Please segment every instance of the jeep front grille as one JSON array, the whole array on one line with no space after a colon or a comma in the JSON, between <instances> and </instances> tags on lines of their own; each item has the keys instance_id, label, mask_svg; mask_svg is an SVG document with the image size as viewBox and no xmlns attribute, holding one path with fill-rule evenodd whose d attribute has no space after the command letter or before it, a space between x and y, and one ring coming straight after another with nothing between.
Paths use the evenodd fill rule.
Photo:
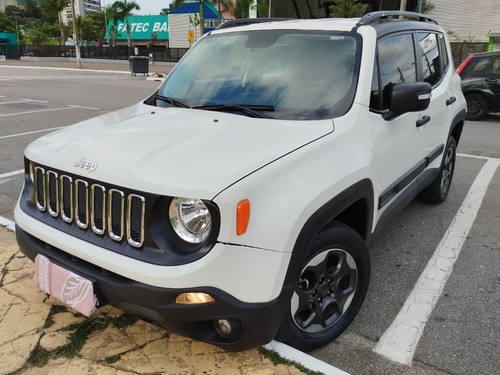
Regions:
<instances>
[{"instance_id":1,"label":"jeep front grille","mask_svg":"<svg viewBox=\"0 0 500 375\"><path fill-rule=\"evenodd\" d=\"M59 217L67 223L74 224L84 230L90 229L99 236L107 235L115 241L122 241L125 236L128 243L134 247L141 247L144 242L144 226L146 201L143 196L132 193L127 194L122 190L115 188L109 188L97 183L91 183L81 178L75 179L67 174L62 174L38 166L34 167L33 180L36 205L39 211L46 213L55 218Z\"/></svg>"}]
</instances>

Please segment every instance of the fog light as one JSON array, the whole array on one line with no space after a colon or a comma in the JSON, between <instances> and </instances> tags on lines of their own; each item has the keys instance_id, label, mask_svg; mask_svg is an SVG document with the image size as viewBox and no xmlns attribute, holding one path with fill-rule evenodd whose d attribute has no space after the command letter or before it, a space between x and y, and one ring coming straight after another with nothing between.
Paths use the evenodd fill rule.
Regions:
<instances>
[{"instance_id":1,"label":"fog light","mask_svg":"<svg viewBox=\"0 0 500 375\"><path fill-rule=\"evenodd\" d=\"M232 329L231 325L228 320L223 319L219 319L216 323L220 331L225 335L230 335L232 331Z\"/></svg>"},{"instance_id":2,"label":"fog light","mask_svg":"<svg viewBox=\"0 0 500 375\"><path fill-rule=\"evenodd\" d=\"M241 333L242 329L242 325L240 321L231 319L230 320L226 319L218 319L213 322L216 330L218 334L222 337L226 339L234 339L238 337Z\"/></svg>"},{"instance_id":3,"label":"fog light","mask_svg":"<svg viewBox=\"0 0 500 375\"><path fill-rule=\"evenodd\" d=\"M183 293L178 296L177 295L176 302L178 304L202 304L214 302L216 301L209 294L205 293L197 293L191 292L193 293Z\"/></svg>"}]
</instances>

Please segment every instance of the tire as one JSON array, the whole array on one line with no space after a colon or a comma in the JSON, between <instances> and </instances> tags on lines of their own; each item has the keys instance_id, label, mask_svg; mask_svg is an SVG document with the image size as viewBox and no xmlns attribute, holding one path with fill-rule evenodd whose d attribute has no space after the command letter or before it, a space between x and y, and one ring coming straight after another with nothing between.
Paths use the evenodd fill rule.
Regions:
<instances>
[{"instance_id":1,"label":"tire","mask_svg":"<svg viewBox=\"0 0 500 375\"><path fill-rule=\"evenodd\" d=\"M418 197L421 201L438 204L444 202L448 195L450 189L454 171L456 156L456 142L453 137L449 137L443 158L439 172L434 181L427 187L420 192Z\"/></svg>"},{"instance_id":2,"label":"tire","mask_svg":"<svg viewBox=\"0 0 500 375\"><path fill-rule=\"evenodd\" d=\"M475 121L479 120L487 116L489 110L487 100L480 94L473 93L466 95L467 109L466 119L469 120Z\"/></svg>"},{"instance_id":3,"label":"tire","mask_svg":"<svg viewBox=\"0 0 500 375\"><path fill-rule=\"evenodd\" d=\"M303 351L309 351L320 347L334 340L347 328L360 310L368 289L370 274L370 264L368 252L364 241L359 234L349 227L340 223L335 223L335 225L320 232L313 240L308 250L308 255L299 276L284 319L276 337L280 341Z\"/></svg>"}]
</instances>

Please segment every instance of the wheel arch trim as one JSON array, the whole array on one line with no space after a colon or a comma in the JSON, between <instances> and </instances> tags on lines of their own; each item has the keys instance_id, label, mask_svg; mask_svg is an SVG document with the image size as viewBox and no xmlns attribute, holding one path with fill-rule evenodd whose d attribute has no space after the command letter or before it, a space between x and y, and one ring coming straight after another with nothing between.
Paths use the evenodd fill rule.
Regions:
<instances>
[{"instance_id":1,"label":"wheel arch trim","mask_svg":"<svg viewBox=\"0 0 500 375\"><path fill-rule=\"evenodd\" d=\"M307 250L313 239L320 230L328 225L340 215L358 202L365 202L366 208L366 217L360 219L364 221L364 233L359 233L368 245L371 240L372 234L371 230L373 221L374 203L374 191L372 182L368 179L363 179L338 194L327 202L310 216L300 231L294 246L285 279L284 286L288 286L296 282L307 255Z\"/></svg>"}]
</instances>

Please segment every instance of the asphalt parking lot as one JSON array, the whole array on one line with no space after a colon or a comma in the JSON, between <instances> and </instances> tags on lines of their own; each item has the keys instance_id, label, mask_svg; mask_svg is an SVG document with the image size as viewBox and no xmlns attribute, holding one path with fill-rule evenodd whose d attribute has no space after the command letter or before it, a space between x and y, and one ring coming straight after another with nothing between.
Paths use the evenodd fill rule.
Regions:
<instances>
[{"instance_id":1,"label":"asphalt parking lot","mask_svg":"<svg viewBox=\"0 0 500 375\"><path fill-rule=\"evenodd\" d=\"M500 167L500 116L490 116L483 122L467 122L459 148L453 186L447 201L438 207L414 201L376 240L370 250L373 270L370 291L361 312L347 332L333 343L310 354L321 361L353 374L496 374L500 360L500 321L498 314L500 303ZM45 69L8 68L0 66L0 224L12 222L14 206L22 186L23 150L31 141L48 132L97 115L135 103L154 91L159 82L117 73L76 72ZM241 369L218 369L205 373L246 373ZM295 369L277 370L273 367L274 373L294 373ZM115 369L134 370L116 365ZM160 335L154 328L150 335Z\"/></svg>"}]
</instances>

